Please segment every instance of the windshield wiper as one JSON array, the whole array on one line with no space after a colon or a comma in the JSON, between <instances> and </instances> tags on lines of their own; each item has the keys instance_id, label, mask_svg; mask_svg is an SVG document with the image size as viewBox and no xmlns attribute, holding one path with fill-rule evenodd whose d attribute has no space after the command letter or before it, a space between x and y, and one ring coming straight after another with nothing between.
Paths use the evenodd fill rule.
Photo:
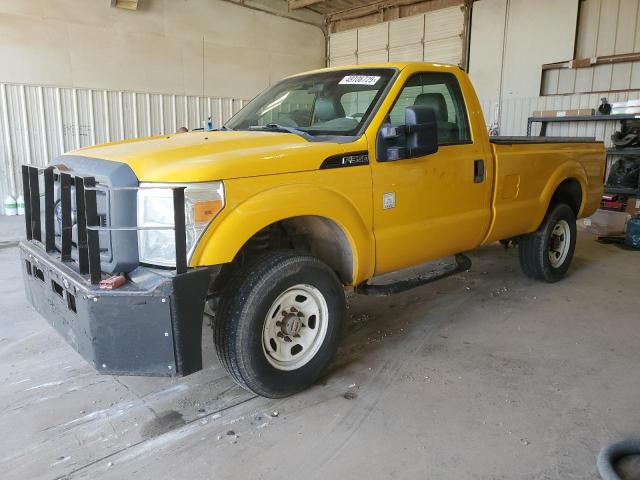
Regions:
<instances>
[{"instance_id":1,"label":"windshield wiper","mask_svg":"<svg viewBox=\"0 0 640 480\"><path fill-rule=\"evenodd\" d=\"M295 134L303 137L304 138L310 134L301 130L295 128L282 125L275 123L270 123L265 125L257 125L247 127L251 130L261 130L277 132L282 132Z\"/></svg>"}]
</instances>

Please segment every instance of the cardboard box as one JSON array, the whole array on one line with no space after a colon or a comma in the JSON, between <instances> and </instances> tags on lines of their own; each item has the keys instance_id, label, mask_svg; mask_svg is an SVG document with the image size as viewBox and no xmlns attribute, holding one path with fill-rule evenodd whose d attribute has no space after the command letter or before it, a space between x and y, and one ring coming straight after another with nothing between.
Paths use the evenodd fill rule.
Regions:
<instances>
[{"instance_id":1,"label":"cardboard box","mask_svg":"<svg viewBox=\"0 0 640 480\"><path fill-rule=\"evenodd\" d=\"M595 110L590 108L582 108L580 109L559 110L541 111L534 111L532 116L537 118L544 117L554 117L577 116L587 116L594 115Z\"/></svg>"},{"instance_id":2,"label":"cardboard box","mask_svg":"<svg viewBox=\"0 0 640 480\"><path fill-rule=\"evenodd\" d=\"M590 217L583 219L583 223L588 231L598 236L609 236L624 235L626 224L631 217L627 212L619 212L599 209Z\"/></svg>"},{"instance_id":3,"label":"cardboard box","mask_svg":"<svg viewBox=\"0 0 640 480\"><path fill-rule=\"evenodd\" d=\"M627 205L625 211L627 213L631 215L631 216L640 215L640 198L629 197L627 200Z\"/></svg>"}]
</instances>

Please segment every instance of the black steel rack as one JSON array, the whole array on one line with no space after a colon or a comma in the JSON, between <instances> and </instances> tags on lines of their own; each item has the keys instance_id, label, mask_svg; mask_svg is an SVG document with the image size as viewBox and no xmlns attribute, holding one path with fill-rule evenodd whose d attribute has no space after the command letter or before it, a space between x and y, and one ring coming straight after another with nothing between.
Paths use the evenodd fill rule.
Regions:
<instances>
[{"instance_id":1,"label":"black steel rack","mask_svg":"<svg viewBox=\"0 0 640 480\"><path fill-rule=\"evenodd\" d=\"M559 117L555 116L547 117L528 117L527 126L527 136L531 136L532 128L532 123L541 123L540 136L546 136L546 131L548 123L565 122L577 122L600 121L612 121L627 120L640 119L640 114L615 114L613 115L593 115L571 116L563 116Z\"/></svg>"},{"instance_id":2,"label":"black steel rack","mask_svg":"<svg viewBox=\"0 0 640 480\"><path fill-rule=\"evenodd\" d=\"M72 217L71 186L75 187L77 242L76 242L78 257L77 267L80 274L87 275L90 283L96 285L102 280L99 238L99 231L120 230L143 230L137 226L112 228L108 226L101 226L97 211L96 192L104 190L120 190L124 188L111 188L97 184L94 177L73 175L54 166L41 168L34 166L22 165L23 194L25 199L26 240L41 242L47 254L57 252L55 241L55 220L54 175L58 176L60 188L60 215L61 225L60 234L61 240L60 257L62 262L72 262ZM187 272L186 232L185 217L185 186L173 186L174 227L144 227L148 229L173 229L175 234L176 274ZM44 197L44 243L42 239L40 176L43 175Z\"/></svg>"},{"instance_id":3,"label":"black steel rack","mask_svg":"<svg viewBox=\"0 0 640 480\"><path fill-rule=\"evenodd\" d=\"M605 193L612 194L625 195L639 197L640 195L640 177L636 188L621 187L609 186L605 185L604 190ZM607 148L607 156L636 156L640 158L640 148L630 147L632 148ZM636 161L640 162L640 159Z\"/></svg>"}]
</instances>

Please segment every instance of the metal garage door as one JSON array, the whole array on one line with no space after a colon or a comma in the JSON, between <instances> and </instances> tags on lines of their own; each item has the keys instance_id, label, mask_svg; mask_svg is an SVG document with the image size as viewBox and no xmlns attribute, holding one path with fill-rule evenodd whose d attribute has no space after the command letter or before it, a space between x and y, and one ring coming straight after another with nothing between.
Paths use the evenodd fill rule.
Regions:
<instances>
[{"instance_id":1,"label":"metal garage door","mask_svg":"<svg viewBox=\"0 0 640 480\"><path fill-rule=\"evenodd\" d=\"M329 66L392 61L424 61L454 64L461 64L463 56L464 11L460 5L446 8L357 29L331 34L329 41Z\"/></svg>"}]
</instances>

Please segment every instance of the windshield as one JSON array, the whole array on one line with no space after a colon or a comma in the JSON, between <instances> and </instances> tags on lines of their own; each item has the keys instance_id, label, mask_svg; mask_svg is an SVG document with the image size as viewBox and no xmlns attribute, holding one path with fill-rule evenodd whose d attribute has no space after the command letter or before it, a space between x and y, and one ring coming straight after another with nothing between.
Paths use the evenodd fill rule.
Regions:
<instances>
[{"instance_id":1,"label":"windshield","mask_svg":"<svg viewBox=\"0 0 640 480\"><path fill-rule=\"evenodd\" d=\"M356 135L372 113L375 105L394 73L394 69L382 68L380 69L359 69L330 71L288 78L261 93L227 123L224 127L236 130L260 129L277 131L286 129L312 135Z\"/></svg>"}]
</instances>

